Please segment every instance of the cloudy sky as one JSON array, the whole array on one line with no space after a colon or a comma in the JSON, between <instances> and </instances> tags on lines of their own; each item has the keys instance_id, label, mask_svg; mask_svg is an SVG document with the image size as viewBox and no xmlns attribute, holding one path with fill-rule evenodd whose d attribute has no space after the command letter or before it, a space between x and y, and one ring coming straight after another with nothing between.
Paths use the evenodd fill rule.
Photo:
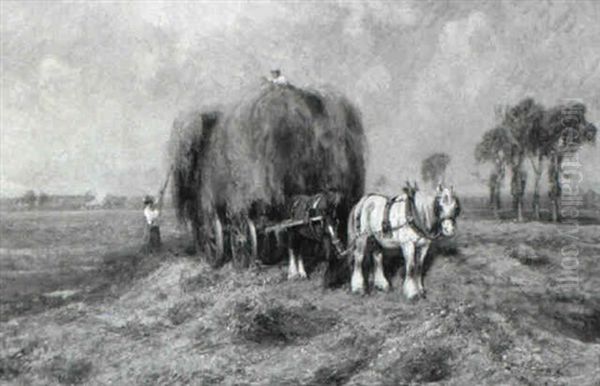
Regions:
<instances>
[{"instance_id":1,"label":"cloudy sky","mask_svg":"<svg viewBox=\"0 0 600 386\"><path fill-rule=\"evenodd\" d=\"M600 4L593 1L551 1L478 2L474 1L388 2L202 2L118 1L53 3L1 1L1 74L0 195L16 195L30 188L56 193L95 191L99 193L141 194L157 190L167 169L165 151L172 121L179 111L233 100L272 68L281 68L289 80L299 86L329 85L344 93L361 108L369 141L369 184L385 174L393 187L408 178L418 178L421 158L434 151L445 151L453 158L449 177L460 190L471 193L486 191L476 174L486 175L486 168L474 164L473 149L483 132L495 124L494 108L531 96L548 106L575 97L588 105L588 119L600 123ZM583 149L581 156L585 187L600 188L599 147Z\"/></svg>"}]
</instances>

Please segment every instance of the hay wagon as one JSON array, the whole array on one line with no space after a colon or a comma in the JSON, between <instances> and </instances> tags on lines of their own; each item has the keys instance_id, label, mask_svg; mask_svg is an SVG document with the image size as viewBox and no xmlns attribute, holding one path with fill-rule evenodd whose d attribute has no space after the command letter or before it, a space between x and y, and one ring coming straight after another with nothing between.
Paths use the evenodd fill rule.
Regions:
<instances>
[{"instance_id":1,"label":"hay wagon","mask_svg":"<svg viewBox=\"0 0 600 386\"><path fill-rule=\"evenodd\" d=\"M323 216L309 217L303 220L290 218L279 222L263 219L253 219L249 217L238 219L232 219L215 215L208 223L208 227L203 227L203 238L200 246L210 264L214 266L219 266L225 262L230 261L237 267L247 267L257 262L259 257L262 256L261 262L268 263L278 261L286 250L286 244L285 233L294 228L312 224L317 224L323 221Z\"/></svg>"},{"instance_id":2,"label":"hay wagon","mask_svg":"<svg viewBox=\"0 0 600 386\"><path fill-rule=\"evenodd\" d=\"M179 219L190 224L197 247L204 251L205 258L216 267L230 260L237 266L247 266L259 257L264 263L275 263L283 254L285 244L280 236L291 228L309 223L323 221L318 216L303 220L288 219L284 209L294 195L312 195L328 190L340 191L343 196L342 206L348 213L353 203L364 193L365 162L364 157L365 137L359 112L347 99L333 92L308 90L286 85L264 85L231 107L214 111L202 110L189 113L174 121L171 143L173 170L173 199Z\"/></svg>"}]
</instances>

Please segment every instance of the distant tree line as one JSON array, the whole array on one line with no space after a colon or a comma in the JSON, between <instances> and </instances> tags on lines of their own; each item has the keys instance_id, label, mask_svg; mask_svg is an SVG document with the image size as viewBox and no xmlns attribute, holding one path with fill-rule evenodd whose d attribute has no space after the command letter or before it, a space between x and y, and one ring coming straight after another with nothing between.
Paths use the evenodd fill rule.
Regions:
<instances>
[{"instance_id":1,"label":"distant tree line","mask_svg":"<svg viewBox=\"0 0 600 386\"><path fill-rule=\"evenodd\" d=\"M578 102L571 102L550 108L546 108L531 98L527 98L512 106L497 107L496 113L498 122L496 126L485 132L475 149L475 158L480 163L491 163L493 167L488 180L490 204L497 214L501 206L501 188L507 172L510 172L510 192L512 196L513 206L518 221L523 221L523 203L528 175L524 169L525 162L529 161L533 171L533 193L532 202L534 217L540 220L540 186L542 173L546 163L548 169L549 195L552 206L552 218L555 222L560 220L560 202L562 194L561 181L565 159L574 155L584 144L595 144L597 129L595 125L586 120L586 106Z\"/></svg>"},{"instance_id":2,"label":"distant tree line","mask_svg":"<svg viewBox=\"0 0 600 386\"><path fill-rule=\"evenodd\" d=\"M37 193L33 190L29 190L16 199L2 199L2 206L7 209L19 209L23 210L44 209L60 210L67 209L71 210L82 209L105 209L134 208L141 207L142 200L141 197L129 197L109 194L100 199L97 198L93 192L89 191L84 194L65 195L49 194L42 192Z\"/></svg>"}]
</instances>

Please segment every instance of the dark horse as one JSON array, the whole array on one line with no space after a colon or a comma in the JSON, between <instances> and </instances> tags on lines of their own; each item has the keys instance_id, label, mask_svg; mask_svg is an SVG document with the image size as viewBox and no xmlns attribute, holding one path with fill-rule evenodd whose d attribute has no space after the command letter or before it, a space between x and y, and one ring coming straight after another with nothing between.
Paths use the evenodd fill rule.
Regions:
<instances>
[{"instance_id":1,"label":"dark horse","mask_svg":"<svg viewBox=\"0 0 600 386\"><path fill-rule=\"evenodd\" d=\"M342 246L338 236L342 198L342 194L334 190L314 195L294 195L287 210L289 220L303 221L301 224L288 228L287 234L288 255L289 259L288 280L307 278L304 262L304 257L310 249L314 255L314 249L318 249L318 255L322 256L328 263L328 268L325 275L324 283L327 287L333 285L331 276L335 274L334 269L338 260L343 262L340 258Z\"/></svg>"}]
</instances>

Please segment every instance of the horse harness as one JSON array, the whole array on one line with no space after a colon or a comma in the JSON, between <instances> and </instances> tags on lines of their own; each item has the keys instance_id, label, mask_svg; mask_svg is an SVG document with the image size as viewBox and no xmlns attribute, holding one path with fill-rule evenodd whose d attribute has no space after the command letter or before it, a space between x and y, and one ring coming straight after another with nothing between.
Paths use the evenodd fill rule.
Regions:
<instances>
[{"instance_id":1,"label":"horse harness","mask_svg":"<svg viewBox=\"0 0 600 386\"><path fill-rule=\"evenodd\" d=\"M357 236L348 243L349 247L345 250L340 252L340 256L347 255L352 249L351 244L354 244L359 237L369 233L374 236L391 237L392 232L403 228L409 226L421 237L432 241L440 237L441 233L438 226L435 227L436 231L435 233L428 231L422 222L419 216L415 215L416 211L416 205L414 199L414 191L409 190L404 194L391 197L386 197L387 200L384 209L382 224L382 230L377 232L360 232L360 224L357 222ZM406 222L395 226L391 226L390 216L391 208L395 203L405 201L406 201Z\"/></svg>"},{"instance_id":2,"label":"horse harness","mask_svg":"<svg viewBox=\"0 0 600 386\"><path fill-rule=\"evenodd\" d=\"M407 192L407 195L400 195L389 198L388 196L384 209L381 232L384 237L390 237L393 231L400 229L407 225L411 227L420 237L426 238L432 240L439 237L439 233L433 234L426 229L419 216L415 214L416 212L416 206L414 200L414 195ZM406 222L396 227L392 227L390 219L390 213L392 206L396 203L406 201Z\"/></svg>"},{"instance_id":3,"label":"horse harness","mask_svg":"<svg viewBox=\"0 0 600 386\"><path fill-rule=\"evenodd\" d=\"M321 193L311 196L300 196L295 198L290 209L290 215L295 218L301 219L302 217L309 218L318 216L322 216L321 225L322 228L317 228L313 222L307 220L304 228L309 231L306 233L300 231L304 236L316 241L322 241L324 231L328 234L338 254L342 252L341 242L335 233L333 223L329 209L329 203L325 194Z\"/></svg>"},{"instance_id":4,"label":"horse harness","mask_svg":"<svg viewBox=\"0 0 600 386\"><path fill-rule=\"evenodd\" d=\"M395 196L391 198L386 197L386 203L384 207L383 217L382 224L382 231L385 236L390 236L393 230L391 225L390 216L391 207L398 201L404 201L404 195L398 195L400 196ZM412 213L412 206L407 204L407 212L410 210ZM406 217L409 217L408 213Z\"/></svg>"}]
</instances>

